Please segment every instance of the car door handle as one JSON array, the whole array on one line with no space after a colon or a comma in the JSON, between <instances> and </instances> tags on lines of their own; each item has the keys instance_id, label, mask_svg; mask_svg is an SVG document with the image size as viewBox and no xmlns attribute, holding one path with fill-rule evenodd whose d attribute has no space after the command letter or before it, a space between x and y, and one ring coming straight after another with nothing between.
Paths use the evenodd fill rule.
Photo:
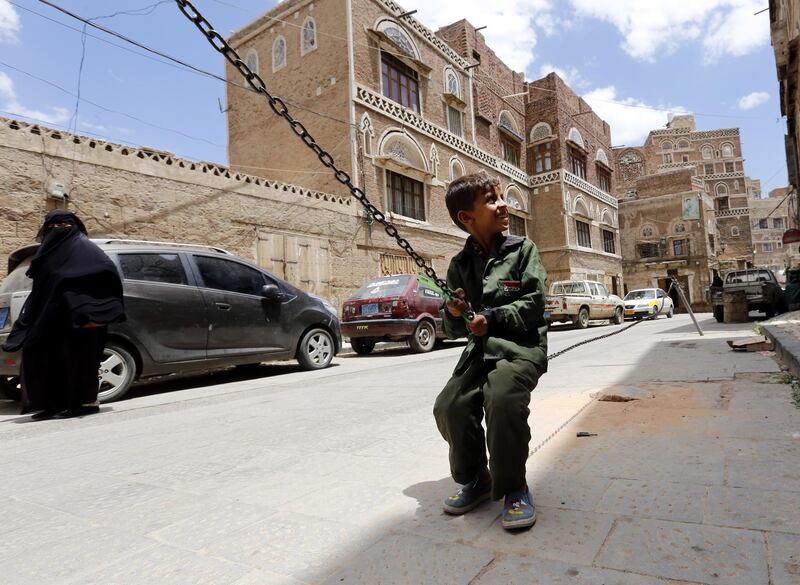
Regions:
<instances>
[{"instance_id":1,"label":"car door handle","mask_svg":"<svg viewBox=\"0 0 800 585\"><path fill-rule=\"evenodd\" d=\"M215 303L218 309L225 311L229 311L231 307L231 305L227 303L219 302Z\"/></svg>"}]
</instances>

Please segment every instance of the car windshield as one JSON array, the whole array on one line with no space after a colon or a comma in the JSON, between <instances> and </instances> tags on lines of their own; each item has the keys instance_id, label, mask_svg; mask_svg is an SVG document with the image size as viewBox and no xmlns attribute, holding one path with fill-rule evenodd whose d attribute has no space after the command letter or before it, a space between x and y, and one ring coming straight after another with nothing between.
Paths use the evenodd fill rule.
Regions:
<instances>
[{"instance_id":1,"label":"car windshield","mask_svg":"<svg viewBox=\"0 0 800 585\"><path fill-rule=\"evenodd\" d=\"M349 300L354 300L384 297L399 296L404 290L410 279L410 275L393 276L381 278L370 281L352 294Z\"/></svg>"},{"instance_id":2,"label":"car windshield","mask_svg":"<svg viewBox=\"0 0 800 585\"><path fill-rule=\"evenodd\" d=\"M651 290L637 290L629 292L625 297L624 300L632 300L655 299L655 291Z\"/></svg>"},{"instance_id":3,"label":"car windshield","mask_svg":"<svg viewBox=\"0 0 800 585\"><path fill-rule=\"evenodd\" d=\"M26 276L26 272L30 266L30 261L28 260L19 265L18 267L7 276L0 286L0 293L8 293L13 292L28 291L32 289L32 280Z\"/></svg>"}]
</instances>

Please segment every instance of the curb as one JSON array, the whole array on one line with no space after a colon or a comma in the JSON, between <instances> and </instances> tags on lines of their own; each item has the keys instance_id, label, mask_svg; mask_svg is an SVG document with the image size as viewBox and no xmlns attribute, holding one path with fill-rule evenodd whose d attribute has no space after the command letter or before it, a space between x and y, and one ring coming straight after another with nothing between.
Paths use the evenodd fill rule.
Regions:
<instances>
[{"instance_id":1,"label":"curb","mask_svg":"<svg viewBox=\"0 0 800 585\"><path fill-rule=\"evenodd\" d=\"M790 372L796 376L800 377L800 340L790 335L783 331L779 324L773 323L762 323L761 327L766 337L772 341L777 356L782 363L787 366Z\"/></svg>"}]
</instances>

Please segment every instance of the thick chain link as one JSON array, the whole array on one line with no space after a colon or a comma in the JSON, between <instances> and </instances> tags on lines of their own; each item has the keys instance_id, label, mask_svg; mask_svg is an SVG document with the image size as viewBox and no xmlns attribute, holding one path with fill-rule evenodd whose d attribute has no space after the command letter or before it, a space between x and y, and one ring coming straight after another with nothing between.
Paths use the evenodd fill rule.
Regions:
<instances>
[{"instance_id":1,"label":"thick chain link","mask_svg":"<svg viewBox=\"0 0 800 585\"><path fill-rule=\"evenodd\" d=\"M324 166L332 170L337 181L349 189L351 193L362 205L366 213L383 226L387 235L395 240L400 248L406 252L426 275L436 281L441 289L453 295L445 280L439 278L434 270L419 253L415 251L410 242L401 236L398 229L386 218L385 214L372 203L365 192L353 184L351 176L345 171L337 167L332 155L321 147L303 124L292 116L286 103L280 97L270 94L262 78L250 69L240 56L214 28L189 0L175 0L182 13L201 31L212 46L230 62L245 79L251 88L264 96L273 112L285 120L294 132L309 149L313 151Z\"/></svg>"},{"instance_id":2,"label":"thick chain link","mask_svg":"<svg viewBox=\"0 0 800 585\"><path fill-rule=\"evenodd\" d=\"M365 192L353 184L351 176L345 171L337 167L332 155L319 145L305 126L290 114L288 106L280 97L272 95L267 89L264 81L259 75L251 70L238 54L189 0L175 0L182 13L201 31L212 46L230 62L245 79L251 88L265 97L274 113L282 118L288 123L295 134L315 153L322 164L333 171L335 179L348 188L351 193L362 205L366 213L383 226L387 235L395 240L398 246L406 252L426 275L436 281L440 288L448 294L454 295L454 291L448 287L446 281L438 277L435 271L420 254L416 252L409 241L400 235L399 230L386 218L385 214L372 203ZM638 321L633 324L613 332L583 341L547 356L552 359L570 350L590 342L616 335L636 325Z\"/></svg>"}]
</instances>

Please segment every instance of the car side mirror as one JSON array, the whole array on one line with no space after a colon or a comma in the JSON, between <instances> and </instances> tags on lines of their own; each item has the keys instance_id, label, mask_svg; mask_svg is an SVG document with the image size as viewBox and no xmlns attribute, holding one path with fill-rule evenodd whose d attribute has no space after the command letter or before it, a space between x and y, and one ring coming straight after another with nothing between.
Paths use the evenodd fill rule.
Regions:
<instances>
[{"instance_id":1,"label":"car side mirror","mask_svg":"<svg viewBox=\"0 0 800 585\"><path fill-rule=\"evenodd\" d=\"M283 296L278 286L274 284L267 284L262 287L261 291L263 296L265 300L272 301L280 301Z\"/></svg>"}]
</instances>

